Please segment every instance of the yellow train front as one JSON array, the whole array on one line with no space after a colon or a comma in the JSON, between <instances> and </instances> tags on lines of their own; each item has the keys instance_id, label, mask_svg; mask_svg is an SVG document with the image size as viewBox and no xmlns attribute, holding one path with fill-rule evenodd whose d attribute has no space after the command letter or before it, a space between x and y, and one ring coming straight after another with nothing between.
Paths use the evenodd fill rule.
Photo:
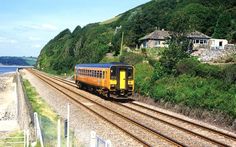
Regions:
<instances>
[{"instance_id":1,"label":"yellow train front","mask_svg":"<svg viewBox=\"0 0 236 147\"><path fill-rule=\"evenodd\" d=\"M77 64L75 67L75 73L74 75L75 81L79 88L89 89L95 91L96 91L100 94L110 97L110 94L114 95L119 96L127 97L132 95L134 91L134 67L130 65L121 63L107 63L105 64Z\"/></svg>"}]
</instances>

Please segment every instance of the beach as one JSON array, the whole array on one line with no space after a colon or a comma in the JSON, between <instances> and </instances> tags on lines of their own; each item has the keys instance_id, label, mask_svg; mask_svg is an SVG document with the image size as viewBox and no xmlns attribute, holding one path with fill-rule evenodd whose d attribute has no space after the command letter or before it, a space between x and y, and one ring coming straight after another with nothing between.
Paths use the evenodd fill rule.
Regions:
<instances>
[{"instance_id":1,"label":"beach","mask_svg":"<svg viewBox=\"0 0 236 147\"><path fill-rule=\"evenodd\" d=\"M0 74L0 132L5 132L17 130L19 128L17 122L17 95L16 86L15 73L7 73L3 74Z\"/></svg>"}]
</instances>

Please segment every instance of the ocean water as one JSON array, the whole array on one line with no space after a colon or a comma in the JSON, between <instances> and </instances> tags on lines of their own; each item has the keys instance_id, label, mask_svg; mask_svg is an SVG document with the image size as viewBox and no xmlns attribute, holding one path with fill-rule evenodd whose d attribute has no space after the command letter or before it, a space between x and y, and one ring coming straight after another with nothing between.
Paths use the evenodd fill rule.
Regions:
<instances>
[{"instance_id":1,"label":"ocean water","mask_svg":"<svg viewBox=\"0 0 236 147\"><path fill-rule=\"evenodd\" d=\"M3 66L0 66L0 74L8 73L11 72L15 72L18 67L17 67L13 66L15 67L11 66L12 67L5 66L7 67Z\"/></svg>"}]
</instances>

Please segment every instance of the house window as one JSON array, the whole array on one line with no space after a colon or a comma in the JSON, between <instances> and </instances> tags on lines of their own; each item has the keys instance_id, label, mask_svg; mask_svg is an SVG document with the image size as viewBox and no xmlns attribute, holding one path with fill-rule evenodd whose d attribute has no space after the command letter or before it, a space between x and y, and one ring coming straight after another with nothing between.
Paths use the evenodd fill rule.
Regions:
<instances>
[{"instance_id":1,"label":"house window","mask_svg":"<svg viewBox=\"0 0 236 147\"><path fill-rule=\"evenodd\" d=\"M156 47L160 45L160 41L158 39L156 42L155 40L155 45Z\"/></svg>"},{"instance_id":2,"label":"house window","mask_svg":"<svg viewBox=\"0 0 236 147\"><path fill-rule=\"evenodd\" d=\"M200 40L200 44L203 44L203 40Z\"/></svg>"},{"instance_id":3,"label":"house window","mask_svg":"<svg viewBox=\"0 0 236 147\"><path fill-rule=\"evenodd\" d=\"M143 47L146 48L147 48L147 41L144 41L143 43Z\"/></svg>"},{"instance_id":4,"label":"house window","mask_svg":"<svg viewBox=\"0 0 236 147\"><path fill-rule=\"evenodd\" d=\"M199 42L199 40L195 40L195 43L198 44Z\"/></svg>"},{"instance_id":5,"label":"house window","mask_svg":"<svg viewBox=\"0 0 236 147\"><path fill-rule=\"evenodd\" d=\"M204 40L204 44L207 44L207 40Z\"/></svg>"},{"instance_id":6,"label":"house window","mask_svg":"<svg viewBox=\"0 0 236 147\"><path fill-rule=\"evenodd\" d=\"M221 47L223 46L223 42L221 40L219 43L220 48Z\"/></svg>"}]
</instances>

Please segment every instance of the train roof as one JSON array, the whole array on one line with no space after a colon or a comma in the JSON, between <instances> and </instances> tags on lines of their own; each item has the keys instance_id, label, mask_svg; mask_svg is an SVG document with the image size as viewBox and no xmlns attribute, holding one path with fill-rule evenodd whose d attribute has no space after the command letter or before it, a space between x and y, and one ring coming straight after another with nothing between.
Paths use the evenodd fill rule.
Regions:
<instances>
[{"instance_id":1,"label":"train roof","mask_svg":"<svg viewBox=\"0 0 236 147\"><path fill-rule=\"evenodd\" d=\"M117 62L113 62L115 63L102 63L88 64L78 64L74 67L78 67L76 68L81 67L85 67L100 68L110 68L112 66L128 66L128 64Z\"/></svg>"}]
</instances>

